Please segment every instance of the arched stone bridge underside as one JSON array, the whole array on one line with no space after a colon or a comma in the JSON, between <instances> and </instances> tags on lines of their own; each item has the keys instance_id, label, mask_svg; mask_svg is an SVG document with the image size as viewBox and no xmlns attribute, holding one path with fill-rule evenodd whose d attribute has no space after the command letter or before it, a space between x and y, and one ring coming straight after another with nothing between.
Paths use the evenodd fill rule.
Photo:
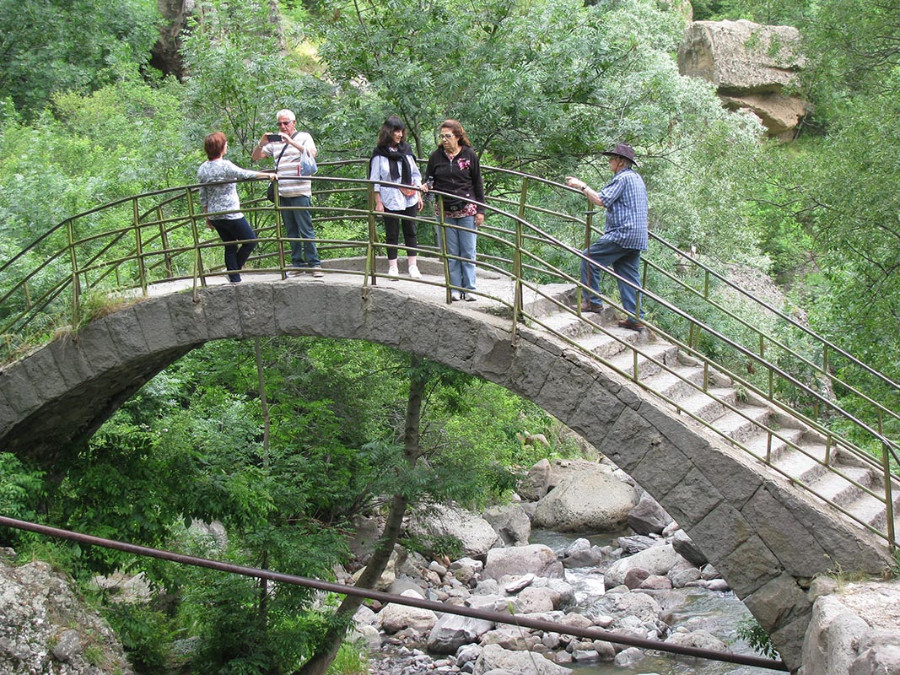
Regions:
<instances>
[{"instance_id":1,"label":"arched stone bridge underside","mask_svg":"<svg viewBox=\"0 0 900 675\"><path fill-rule=\"evenodd\" d=\"M66 444L85 440L125 401L157 373L194 348L212 340L282 335L358 339L375 342L416 354L494 382L536 403L587 439L657 499L701 549L769 633L789 667L797 667L812 604L805 591L811 577L830 571L881 573L890 561L884 546L863 530L842 523L829 511L717 437L710 436L625 379L546 334L523 327L514 342L509 321L458 303L449 305L406 294L395 285L360 288L359 284L331 283L268 281L208 287L196 294L178 293L142 300L88 324L77 335L59 339L0 371L0 449L52 463Z\"/></svg>"}]
</instances>

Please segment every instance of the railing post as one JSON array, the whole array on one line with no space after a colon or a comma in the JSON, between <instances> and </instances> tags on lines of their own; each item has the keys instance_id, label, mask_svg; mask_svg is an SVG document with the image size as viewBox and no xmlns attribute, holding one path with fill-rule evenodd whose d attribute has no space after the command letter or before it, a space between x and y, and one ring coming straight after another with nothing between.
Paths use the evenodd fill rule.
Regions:
<instances>
[{"instance_id":1,"label":"railing post","mask_svg":"<svg viewBox=\"0 0 900 675\"><path fill-rule=\"evenodd\" d=\"M890 465L890 451L887 443L882 443L882 458L885 493L887 536L891 553L896 550L897 544L895 537L893 495L892 497L893 488L891 480Z\"/></svg>"},{"instance_id":2,"label":"railing post","mask_svg":"<svg viewBox=\"0 0 900 675\"><path fill-rule=\"evenodd\" d=\"M190 189L186 189L186 198L191 225L192 234L194 242L195 256L194 283L196 289L198 277L202 286L206 287L206 282L201 253L199 234L196 219L196 215Z\"/></svg>"},{"instance_id":3,"label":"railing post","mask_svg":"<svg viewBox=\"0 0 900 675\"><path fill-rule=\"evenodd\" d=\"M375 197L374 184L368 183L367 188L368 218L368 238L364 276L364 286L370 278L372 286L377 285L376 270L376 259L375 242L377 237L375 207Z\"/></svg>"},{"instance_id":4,"label":"railing post","mask_svg":"<svg viewBox=\"0 0 900 675\"><path fill-rule=\"evenodd\" d=\"M446 303L451 305L451 294L449 268L449 261L447 255L446 232L443 204L443 195L437 195L437 209L438 219L435 228L436 239L438 239L440 254L443 261L444 279L446 294Z\"/></svg>"},{"instance_id":5,"label":"railing post","mask_svg":"<svg viewBox=\"0 0 900 675\"><path fill-rule=\"evenodd\" d=\"M589 250L591 245L592 223L594 212L590 201L588 198L588 210L585 215L585 225L584 250ZM576 288L576 305L579 309L578 311L580 317L580 308L584 301L584 292L580 284ZM582 259L581 264L587 264Z\"/></svg>"},{"instance_id":6,"label":"railing post","mask_svg":"<svg viewBox=\"0 0 900 675\"><path fill-rule=\"evenodd\" d=\"M161 208L157 205L156 213L159 224L160 238L163 248L164 258L167 278L171 278L173 275L172 259L169 247L168 233L167 232L166 225L163 221L163 214Z\"/></svg>"},{"instance_id":7,"label":"railing post","mask_svg":"<svg viewBox=\"0 0 900 675\"><path fill-rule=\"evenodd\" d=\"M274 223L279 259L278 263L279 269L284 269L285 265L285 259L284 236L285 230L283 224L282 210L280 202L280 192L277 177L275 181L274 196L275 200L273 206L275 213ZM283 270L282 274L283 278L287 278L287 272Z\"/></svg>"},{"instance_id":8,"label":"railing post","mask_svg":"<svg viewBox=\"0 0 900 675\"><path fill-rule=\"evenodd\" d=\"M642 258L643 270L641 277L641 289L637 289L636 296L636 307L635 311L636 313L634 319L639 322L642 316L642 309L643 295L642 290L647 288L648 265L646 260Z\"/></svg>"},{"instance_id":9,"label":"railing post","mask_svg":"<svg viewBox=\"0 0 900 675\"><path fill-rule=\"evenodd\" d=\"M513 340L517 340L518 332L518 323L524 309L522 275L522 248L523 244L522 229L522 222L525 216L525 209L527 202L527 178L523 177L516 223L516 237L513 261L513 275L515 282L513 304L512 329Z\"/></svg>"},{"instance_id":10,"label":"railing post","mask_svg":"<svg viewBox=\"0 0 900 675\"><path fill-rule=\"evenodd\" d=\"M135 235L137 261L139 278L143 296L148 296L148 284L143 255L143 250L140 221L138 201L137 197L132 199L133 211L133 223Z\"/></svg>"},{"instance_id":11,"label":"railing post","mask_svg":"<svg viewBox=\"0 0 900 675\"><path fill-rule=\"evenodd\" d=\"M72 292L73 296L72 311L73 313L71 326L77 326L80 320L80 289L77 260L74 243L74 228L72 219L66 220L68 245L72 272Z\"/></svg>"}]
</instances>

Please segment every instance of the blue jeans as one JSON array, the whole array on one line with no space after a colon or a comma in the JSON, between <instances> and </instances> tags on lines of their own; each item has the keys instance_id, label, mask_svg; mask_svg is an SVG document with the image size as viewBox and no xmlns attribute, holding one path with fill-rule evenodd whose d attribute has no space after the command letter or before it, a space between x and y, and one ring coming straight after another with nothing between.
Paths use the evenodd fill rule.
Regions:
<instances>
[{"instance_id":1,"label":"blue jeans","mask_svg":"<svg viewBox=\"0 0 900 675\"><path fill-rule=\"evenodd\" d=\"M457 226L442 228L446 235L446 241L447 253L451 256L456 256L461 259L449 259L448 263L450 282L452 286L460 287L464 290L475 290L476 276L476 268L475 263L476 253L477 232L474 215L460 218L453 218L445 217L445 223L449 226Z\"/></svg>"},{"instance_id":2,"label":"blue jeans","mask_svg":"<svg viewBox=\"0 0 900 675\"><path fill-rule=\"evenodd\" d=\"M226 244L224 248L224 258L226 269L230 271L238 271L242 269L249 256L257 245L256 235L246 218L242 217L237 219L219 219L210 221L222 240ZM228 274L230 282L241 282L241 274ZM241 244L228 243L242 240L245 242Z\"/></svg>"},{"instance_id":3,"label":"blue jeans","mask_svg":"<svg viewBox=\"0 0 900 675\"><path fill-rule=\"evenodd\" d=\"M595 292L588 299L593 308L598 309L603 306L600 296L600 267L612 268L616 274L629 281L637 287L641 289L640 272L640 250L624 248L613 242L606 241L601 238L582 253L597 264L591 264L586 260L581 260L581 282ZM632 317L636 316L638 293L636 288L622 281L617 279L618 287L623 308ZM640 314L644 315L643 308Z\"/></svg>"},{"instance_id":4,"label":"blue jeans","mask_svg":"<svg viewBox=\"0 0 900 675\"><path fill-rule=\"evenodd\" d=\"M287 237L291 239L305 239L309 241L290 241L292 267L317 267L321 265L314 240L315 234L310 210L311 202L310 197L303 195L291 197L280 197L280 205L287 208L281 211ZM293 210L293 207L307 207L302 210Z\"/></svg>"}]
</instances>

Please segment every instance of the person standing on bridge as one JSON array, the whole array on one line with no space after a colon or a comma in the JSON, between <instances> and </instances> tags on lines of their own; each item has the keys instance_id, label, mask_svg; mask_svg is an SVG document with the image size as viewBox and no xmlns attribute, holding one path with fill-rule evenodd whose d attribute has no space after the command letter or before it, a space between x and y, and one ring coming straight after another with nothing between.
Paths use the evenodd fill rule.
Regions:
<instances>
[{"instance_id":1,"label":"person standing on bridge","mask_svg":"<svg viewBox=\"0 0 900 675\"><path fill-rule=\"evenodd\" d=\"M479 161L461 124L457 120L449 119L443 122L439 131L439 146L430 156L425 170L426 184L422 190L434 189L453 196L443 196L443 215L447 254L451 256L448 262L450 283L454 288L451 292L451 300L475 301L476 297L468 291L475 291L476 277L475 259L476 255L477 230L483 223L485 215L485 197ZM439 220L442 214L435 213Z\"/></svg>"},{"instance_id":2,"label":"person standing on bridge","mask_svg":"<svg viewBox=\"0 0 900 675\"><path fill-rule=\"evenodd\" d=\"M276 166L278 177L279 204L286 208L281 211L286 234L290 238L292 277L311 270L314 277L324 277L318 255L311 212L311 201L312 189L310 180L297 180L305 174L304 165L308 164L308 158L316 158L317 149L310 133L296 131L296 116L290 109L282 109L276 113L278 133L264 133L250 156L255 162L265 157L277 157ZM279 135L282 140L268 140Z\"/></svg>"},{"instance_id":3,"label":"person standing on bridge","mask_svg":"<svg viewBox=\"0 0 900 675\"><path fill-rule=\"evenodd\" d=\"M227 138L223 132L214 132L204 138L204 149L208 159L198 168L197 181L205 185L198 189L203 212L209 214L206 221L209 228L216 230L225 245L224 259L230 282L241 282L240 271L257 244L256 234L240 210L240 202L233 179L275 178L273 174L242 169L224 158L228 148Z\"/></svg>"},{"instance_id":4,"label":"person standing on bridge","mask_svg":"<svg viewBox=\"0 0 900 675\"><path fill-rule=\"evenodd\" d=\"M581 253L587 258L581 261L581 282L593 291L580 308L584 311L601 312L603 307L599 282L600 267L611 268L621 279L617 280L622 306L629 317L617 323L621 327L640 332L643 327L637 307L639 300L641 251L648 249L648 198L643 178L633 169L636 165L633 147L620 142L613 150L601 153L609 157L609 165L614 174L613 179L598 192L576 177L567 176L567 186L580 189L590 202L607 210L604 234Z\"/></svg>"},{"instance_id":5,"label":"person standing on bridge","mask_svg":"<svg viewBox=\"0 0 900 675\"><path fill-rule=\"evenodd\" d=\"M385 120L380 130L375 149L369 163L369 178L374 182L375 210L383 213L388 263L388 276L398 278L398 253L399 233L402 224L409 276L416 280L422 278L417 266L417 226L414 220L423 207L422 192L418 189L422 183L418 164L410 146L406 141L407 134L403 121L397 115L392 115ZM381 181L403 185L408 187L398 187L382 184Z\"/></svg>"}]
</instances>

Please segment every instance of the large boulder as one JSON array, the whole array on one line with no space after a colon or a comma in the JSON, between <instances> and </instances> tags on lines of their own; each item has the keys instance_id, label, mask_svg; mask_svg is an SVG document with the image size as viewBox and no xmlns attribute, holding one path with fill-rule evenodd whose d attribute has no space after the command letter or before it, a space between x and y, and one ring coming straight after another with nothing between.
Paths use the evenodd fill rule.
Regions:
<instances>
[{"instance_id":1,"label":"large boulder","mask_svg":"<svg viewBox=\"0 0 900 675\"><path fill-rule=\"evenodd\" d=\"M791 94L799 85L798 73L804 66L806 61L801 50L801 36L796 28L789 26L770 26L757 24L746 20L726 21L699 21L691 23L686 30L684 39L678 51L678 67L682 75L702 78L713 83L726 105L733 109L748 109L757 115L772 136L786 137L806 113L806 102Z\"/></svg>"},{"instance_id":2,"label":"large boulder","mask_svg":"<svg viewBox=\"0 0 900 675\"><path fill-rule=\"evenodd\" d=\"M483 518L492 526L504 545L509 546L526 545L529 541L531 530L531 520L521 504L515 503L506 505L491 507L484 511Z\"/></svg>"},{"instance_id":3,"label":"large boulder","mask_svg":"<svg viewBox=\"0 0 900 675\"><path fill-rule=\"evenodd\" d=\"M496 644L488 644L482 651L475 664L474 675L484 675L490 671L495 670L507 671L519 675L570 675L571 671L561 666L554 664L541 654L535 652L515 651L508 650Z\"/></svg>"},{"instance_id":4,"label":"large boulder","mask_svg":"<svg viewBox=\"0 0 900 675\"><path fill-rule=\"evenodd\" d=\"M517 491L520 497L527 501L536 501L542 498L546 493L549 486L551 471L551 465L548 459L541 459L532 466L520 482Z\"/></svg>"},{"instance_id":5,"label":"large boulder","mask_svg":"<svg viewBox=\"0 0 900 675\"><path fill-rule=\"evenodd\" d=\"M900 672L900 637L896 629L900 622L900 581L852 583L835 589L835 594L818 597L813 606L812 618L806 632L802 653L802 666L799 671L800 675L812 675L820 673L847 673L851 675L874 675Z\"/></svg>"},{"instance_id":6,"label":"large boulder","mask_svg":"<svg viewBox=\"0 0 900 675\"><path fill-rule=\"evenodd\" d=\"M557 531L589 532L594 533L619 529L626 521L628 514L638 501L635 489L614 477L609 468L596 463L584 462L574 462L553 472L555 487L537 503L533 521L535 526Z\"/></svg>"},{"instance_id":7,"label":"large boulder","mask_svg":"<svg viewBox=\"0 0 900 675\"><path fill-rule=\"evenodd\" d=\"M627 514L627 523L632 530L641 535L661 534L664 530L673 520L658 502L645 491L641 496L637 505Z\"/></svg>"},{"instance_id":8,"label":"large boulder","mask_svg":"<svg viewBox=\"0 0 900 675\"><path fill-rule=\"evenodd\" d=\"M608 569L604 576L604 581L608 589L625 583L625 578L630 570L639 568L647 571L649 575L665 576L669 571L683 560L670 544L661 544L644 550L632 556L618 560Z\"/></svg>"},{"instance_id":9,"label":"large boulder","mask_svg":"<svg viewBox=\"0 0 900 675\"><path fill-rule=\"evenodd\" d=\"M406 629L411 629L421 634L429 633L437 623L437 615L432 610L393 603L384 607L378 615L377 625L386 633L391 634ZM413 590L406 590L400 595L423 600L422 595Z\"/></svg>"},{"instance_id":10,"label":"large boulder","mask_svg":"<svg viewBox=\"0 0 900 675\"><path fill-rule=\"evenodd\" d=\"M0 553L0 672L11 675L34 673L101 673L94 663L101 662L105 664L104 672L115 672L130 675L133 671L116 636L104 620L83 603L68 579L52 570L48 563L37 561L17 567L9 565Z\"/></svg>"},{"instance_id":11,"label":"large boulder","mask_svg":"<svg viewBox=\"0 0 900 675\"><path fill-rule=\"evenodd\" d=\"M475 558L483 558L498 539L498 535L488 521L478 515L454 505L422 508L411 515L408 527L411 534L427 538L452 537L460 541L464 555Z\"/></svg>"},{"instance_id":12,"label":"large boulder","mask_svg":"<svg viewBox=\"0 0 900 675\"><path fill-rule=\"evenodd\" d=\"M486 620L446 613L441 615L427 637L427 646L430 652L441 654L454 654L463 645L476 642L480 636L494 628L494 623Z\"/></svg>"},{"instance_id":13,"label":"large boulder","mask_svg":"<svg viewBox=\"0 0 900 675\"><path fill-rule=\"evenodd\" d=\"M484 577L500 581L505 576L519 576L530 574L541 577L564 578L564 569L552 549L542 544L535 544L520 547L491 549L488 553L484 573Z\"/></svg>"}]
</instances>

